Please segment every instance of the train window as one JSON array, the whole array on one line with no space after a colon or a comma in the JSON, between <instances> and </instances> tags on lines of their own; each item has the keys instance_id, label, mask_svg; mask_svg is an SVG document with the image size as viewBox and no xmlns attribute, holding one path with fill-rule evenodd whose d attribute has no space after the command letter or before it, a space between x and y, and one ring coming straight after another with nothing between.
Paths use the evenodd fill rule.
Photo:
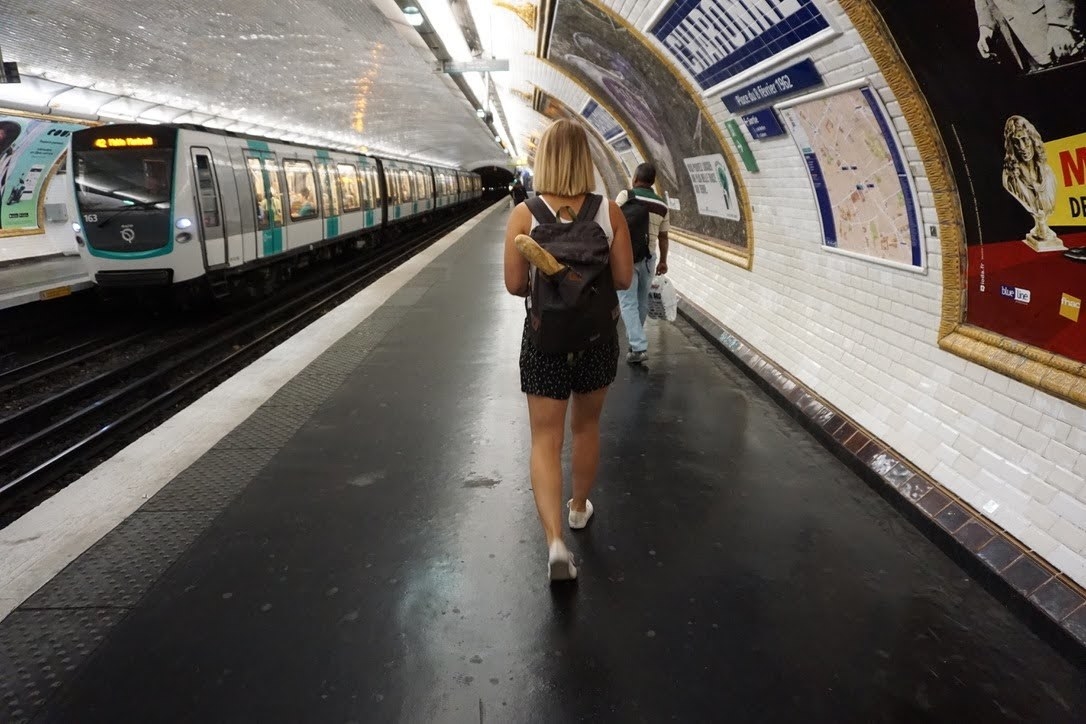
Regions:
<instances>
[{"instance_id":1,"label":"train window","mask_svg":"<svg viewBox=\"0 0 1086 724\"><path fill-rule=\"evenodd\" d=\"M339 184L343 205L343 212L352 212L360 210L361 204L359 197L357 171L355 166L347 164L339 164L337 167Z\"/></svg>"},{"instance_id":2,"label":"train window","mask_svg":"<svg viewBox=\"0 0 1086 724\"><path fill-rule=\"evenodd\" d=\"M221 223L216 185L212 170L210 159L208 155L197 153L195 157L195 169L203 229L207 229L219 227Z\"/></svg>"},{"instance_id":3,"label":"train window","mask_svg":"<svg viewBox=\"0 0 1086 724\"><path fill-rule=\"evenodd\" d=\"M387 169L385 173L386 186L390 204L397 205L401 203L400 175L398 170L394 169Z\"/></svg>"},{"instance_id":4,"label":"train window","mask_svg":"<svg viewBox=\"0 0 1086 724\"><path fill-rule=\"evenodd\" d=\"M250 179L253 187L258 229L265 230L282 226L283 222L282 198L278 171L273 160L250 157L247 161Z\"/></svg>"},{"instance_id":5,"label":"train window","mask_svg":"<svg viewBox=\"0 0 1086 724\"><path fill-rule=\"evenodd\" d=\"M340 203L335 169L325 162L318 165L318 172L320 180L321 196L325 217L335 217L340 215Z\"/></svg>"},{"instance_id":6,"label":"train window","mask_svg":"<svg viewBox=\"0 0 1086 724\"><path fill-rule=\"evenodd\" d=\"M377 194L377 184L374 169L367 167L362 167L359 178L363 203L366 210L372 210L375 205L374 200Z\"/></svg>"},{"instance_id":7,"label":"train window","mask_svg":"<svg viewBox=\"0 0 1086 724\"><path fill-rule=\"evenodd\" d=\"M413 190L409 171L401 169L398 174L400 185L400 203L406 203L416 200Z\"/></svg>"},{"instance_id":8,"label":"train window","mask_svg":"<svg viewBox=\"0 0 1086 724\"><path fill-rule=\"evenodd\" d=\"M314 218L318 216L317 202L313 190L316 186L313 168L309 161L288 160L283 162L287 180L287 188L290 201L290 218L295 221Z\"/></svg>"}]
</instances>

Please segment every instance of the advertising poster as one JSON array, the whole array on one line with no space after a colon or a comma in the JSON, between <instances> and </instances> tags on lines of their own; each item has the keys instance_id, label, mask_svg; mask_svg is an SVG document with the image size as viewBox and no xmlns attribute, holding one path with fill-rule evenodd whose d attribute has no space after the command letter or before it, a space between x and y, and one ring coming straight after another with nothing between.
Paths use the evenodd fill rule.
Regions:
<instances>
[{"instance_id":1,"label":"advertising poster","mask_svg":"<svg viewBox=\"0 0 1086 724\"><path fill-rule=\"evenodd\" d=\"M0 234L7 235L33 233L43 229L44 220L39 217L40 201L43 197L54 168L68 147L70 133L85 126L77 124L61 123L14 116L0 116Z\"/></svg>"},{"instance_id":2,"label":"advertising poster","mask_svg":"<svg viewBox=\"0 0 1086 724\"><path fill-rule=\"evenodd\" d=\"M589 93L612 112L656 167L658 192L678 200L681 210L672 214L671 225L743 252L749 250L746 227L741 221L699 214L695 191L682 159L715 154L728 157L711 119L706 117L671 69L654 54L636 32L628 30L618 21L586 0L557 0L553 24L546 59L583 83ZM737 208L747 208L746 199L738 192Z\"/></svg>"},{"instance_id":3,"label":"advertising poster","mask_svg":"<svg viewBox=\"0 0 1086 724\"><path fill-rule=\"evenodd\" d=\"M610 141L622 135L623 131L621 127L613 117L594 100L589 100L581 113L606 140Z\"/></svg>"},{"instance_id":4,"label":"advertising poster","mask_svg":"<svg viewBox=\"0 0 1086 724\"><path fill-rule=\"evenodd\" d=\"M1081 112L1080 90L1086 86L1086 4L1080 0L912 0L905 4L891 0L871 0L879 10L934 115L956 179L965 225L966 323L1080 362L1086 362L1086 327L1080 311L1086 290L1086 115Z\"/></svg>"},{"instance_id":5,"label":"advertising poster","mask_svg":"<svg viewBox=\"0 0 1086 724\"><path fill-rule=\"evenodd\" d=\"M563 119L572 120L585 128L594 162L605 188L595 190L611 199L615 198L628 185L615 158L585 118L577 114L559 100L537 89L534 104L534 109L551 120Z\"/></svg>"},{"instance_id":6,"label":"advertising poster","mask_svg":"<svg viewBox=\"0 0 1086 724\"><path fill-rule=\"evenodd\" d=\"M709 94L714 93L714 87L725 84L741 75L750 76L803 41L832 35L833 31L812 0L677 0L649 30L670 52L674 58L696 81L702 90Z\"/></svg>"},{"instance_id":7,"label":"advertising poster","mask_svg":"<svg viewBox=\"0 0 1086 724\"><path fill-rule=\"evenodd\" d=\"M723 157L718 154L684 159L684 163L695 191L698 212L703 215L735 220L739 220L740 216L734 183Z\"/></svg>"},{"instance_id":8,"label":"advertising poster","mask_svg":"<svg viewBox=\"0 0 1086 724\"><path fill-rule=\"evenodd\" d=\"M925 269L925 251L920 227L916 193L895 134L873 90L863 81L825 91L778 106L784 121L805 160L819 212L824 247L917 271Z\"/></svg>"}]
</instances>

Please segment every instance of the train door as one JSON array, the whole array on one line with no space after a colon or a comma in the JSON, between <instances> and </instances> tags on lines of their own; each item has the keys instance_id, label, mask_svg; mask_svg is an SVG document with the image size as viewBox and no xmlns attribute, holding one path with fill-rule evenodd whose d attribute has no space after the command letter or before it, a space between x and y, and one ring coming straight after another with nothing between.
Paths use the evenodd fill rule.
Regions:
<instances>
[{"instance_id":1,"label":"train door","mask_svg":"<svg viewBox=\"0 0 1086 724\"><path fill-rule=\"evenodd\" d=\"M290 222L288 233L288 249L298 249L319 243L324 237L324 225L322 217L321 190L314 167L313 161L309 158L292 158L283 160L282 165L286 181L286 189L289 200L288 211Z\"/></svg>"},{"instance_id":2,"label":"train door","mask_svg":"<svg viewBox=\"0 0 1086 724\"><path fill-rule=\"evenodd\" d=\"M317 150L317 168L324 221L324 239L331 239L340 235L341 229L342 200L340 196L340 187L339 180L334 163L326 151Z\"/></svg>"},{"instance_id":3,"label":"train door","mask_svg":"<svg viewBox=\"0 0 1086 724\"><path fill-rule=\"evenodd\" d=\"M228 257L226 246L226 236L221 207L221 197L210 149L203 147L192 147L190 151L194 176L194 187L196 194L199 236L203 250L205 265L208 269L215 269L225 265Z\"/></svg>"},{"instance_id":4,"label":"train door","mask_svg":"<svg viewBox=\"0 0 1086 724\"><path fill-rule=\"evenodd\" d=\"M284 249L284 219L283 186L275 156L269 152L249 151L246 155L246 164L254 194L254 210L258 239L257 257L262 258L281 253Z\"/></svg>"}]
</instances>

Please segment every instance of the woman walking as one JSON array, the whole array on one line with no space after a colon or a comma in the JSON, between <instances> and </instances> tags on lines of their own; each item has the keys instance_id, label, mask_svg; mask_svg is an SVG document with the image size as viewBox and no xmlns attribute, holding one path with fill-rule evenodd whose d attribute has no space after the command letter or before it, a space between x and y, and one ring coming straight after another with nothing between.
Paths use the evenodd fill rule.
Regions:
<instances>
[{"instance_id":1,"label":"woman walking","mask_svg":"<svg viewBox=\"0 0 1086 724\"><path fill-rule=\"evenodd\" d=\"M572 396L573 475L572 497L568 502L568 525L573 529L585 528L594 511L588 496L594 484L599 461L599 421L607 390L616 378L619 348L612 319L610 332L571 354L541 350L533 340L531 314L525 321L520 358L521 389L526 394L531 430L531 480L537 509L548 545L548 571L551 582L576 578L574 560L563 541L562 516L563 485L561 459L567 409ZM508 223L505 240L504 265L506 289L515 296L529 297L531 280L542 274L554 278L565 266L530 238L543 216L546 227L579 222L590 236L606 236L610 279L606 291L614 297L614 289L628 289L633 273L632 249L626 222L617 205L591 193L595 186L593 165L585 130L573 121L558 120L545 131L536 150L534 185L539 196L515 207ZM588 212L599 205L591 219L581 218L582 209Z\"/></svg>"}]
</instances>

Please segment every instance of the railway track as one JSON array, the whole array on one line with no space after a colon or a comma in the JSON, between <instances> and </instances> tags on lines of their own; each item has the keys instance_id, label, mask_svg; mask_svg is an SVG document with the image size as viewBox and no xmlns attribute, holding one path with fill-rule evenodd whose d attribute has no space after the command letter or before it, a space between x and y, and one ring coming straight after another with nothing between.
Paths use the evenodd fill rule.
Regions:
<instances>
[{"instance_id":1,"label":"railway track","mask_svg":"<svg viewBox=\"0 0 1086 724\"><path fill-rule=\"evenodd\" d=\"M58 390L24 406L0 420L0 511L7 519L84 471L98 455L114 450L162 420L347 298L416 254L489 205L483 201L409 239L379 251L359 264L338 270L287 299L276 296L190 331L165 344L150 347L125 363ZM104 342L98 347L93 341L9 371L0 376L0 392L25 389L65 367L123 345L152 332L142 332L127 338Z\"/></svg>"}]
</instances>

